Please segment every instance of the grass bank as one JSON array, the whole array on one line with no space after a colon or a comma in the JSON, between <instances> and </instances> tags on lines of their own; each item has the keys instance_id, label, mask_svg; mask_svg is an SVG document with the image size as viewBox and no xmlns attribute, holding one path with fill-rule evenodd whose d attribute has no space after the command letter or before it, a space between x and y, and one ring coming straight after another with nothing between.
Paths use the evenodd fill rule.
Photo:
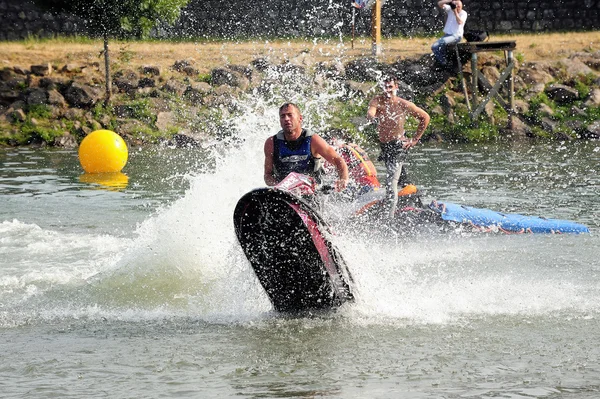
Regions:
<instances>
[{"instance_id":1,"label":"grass bank","mask_svg":"<svg viewBox=\"0 0 600 399\"><path fill-rule=\"evenodd\" d=\"M367 37L356 37L353 49L349 37L340 43L339 39L291 40L203 41L191 42L147 41L111 41L111 50L115 62L128 65L133 68L149 64L156 65L166 68L171 66L175 60L191 58L202 61L200 68L202 73L209 73L213 68L227 64L246 64L259 57L270 57L271 62L277 62L296 55L301 52L308 52L318 62L337 58L346 61L371 55L371 39ZM28 66L32 64L54 63L101 62L102 41L85 38L33 39L16 42L0 42L0 67L17 65ZM525 61L556 60L577 52L594 52L600 50L600 31L579 32L507 35L492 35L491 40L497 41L513 40L517 42L516 53L519 59ZM434 37L403 37L399 38L383 38L382 43L383 51L381 61L390 63L400 58L412 57L429 53Z\"/></svg>"}]
</instances>

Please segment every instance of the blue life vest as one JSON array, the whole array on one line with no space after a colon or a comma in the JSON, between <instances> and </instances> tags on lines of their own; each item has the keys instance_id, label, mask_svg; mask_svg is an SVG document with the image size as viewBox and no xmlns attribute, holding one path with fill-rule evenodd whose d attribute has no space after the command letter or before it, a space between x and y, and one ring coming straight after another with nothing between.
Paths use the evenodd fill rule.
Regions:
<instances>
[{"instance_id":1,"label":"blue life vest","mask_svg":"<svg viewBox=\"0 0 600 399\"><path fill-rule=\"evenodd\" d=\"M300 138L293 142L287 142L284 137L283 131L278 132L273 138L274 149L273 154L274 177L278 182L284 179L289 173L293 172L300 173L312 176L318 179L320 174L315 165L320 158L313 157L311 150L312 133L303 128Z\"/></svg>"}]
</instances>

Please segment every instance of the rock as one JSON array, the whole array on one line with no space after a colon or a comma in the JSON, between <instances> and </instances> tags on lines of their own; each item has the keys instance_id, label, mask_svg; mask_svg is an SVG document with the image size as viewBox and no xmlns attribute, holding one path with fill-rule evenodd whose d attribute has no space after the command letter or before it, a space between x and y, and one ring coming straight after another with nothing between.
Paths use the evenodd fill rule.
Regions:
<instances>
[{"instance_id":1,"label":"rock","mask_svg":"<svg viewBox=\"0 0 600 399\"><path fill-rule=\"evenodd\" d=\"M430 114L435 115L444 115L444 111L442 107L439 105L435 105L429 112Z\"/></svg>"},{"instance_id":2,"label":"rock","mask_svg":"<svg viewBox=\"0 0 600 399\"><path fill-rule=\"evenodd\" d=\"M156 83L155 79L148 77L143 77L145 78L141 78L138 82L138 88L154 88L156 85Z\"/></svg>"},{"instance_id":3,"label":"rock","mask_svg":"<svg viewBox=\"0 0 600 399\"><path fill-rule=\"evenodd\" d=\"M578 58L577 57L569 59L565 59L558 62L558 66L559 65L565 68L567 75L571 77L575 77L583 75L593 74L593 70Z\"/></svg>"},{"instance_id":4,"label":"rock","mask_svg":"<svg viewBox=\"0 0 600 399\"><path fill-rule=\"evenodd\" d=\"M57 147L70 148L77 148L78 146L77 139L73 136L67 132L62 136L58 137L57 136L54 140L53 145Z\"/></svg>"},{"instance_id":5,"label":"rock","mask_svg":"<svg viewBox=\"0 0 600 399\"><path fill-rule=\"evenodd\" d=\"M372 83L361 82L357 82L352 80L348 80L344 82L344 86L349 98L352 98L357 96L360 97L365 98L375 93L377 86Z\"/></svg>"},{"instance_id":6,"label":"rock","mask_svg":"<svg viewBox=\"0 0 600 399\"><path fill-rule=\"evenodd\" d=\"M530 101L531 99L539 94L544 92L545 88L545 84L541 83L537 83L529 87L523 97L525 101Z\"/></svg>"},{"instance_id":7,"label":"rock","mask_svg":"<svg viewBox=\"0 0 600 399\"><path fill-rule=\"evenodd\" d=\"M80 83L74 82L66 91L64 98L72 107L87 108L91 107L99 101L100 97L100 93L98 89Z\"/></svg>"},{"instance_id":8,"label":"rock","mask_svg":"<svg viewBox=\"0 0 600 399\"><path fill-rule=\"evenodd\" d=\"M290 58L288 62L293 65L307 67L312 67L315 63L315 59L308 52L304 51L303 51L299 53L299 54L292 58Z\"/></svg>"},{"instance_id":9,"label":"rock","mask_svg":"<svg viewBox=\"0 0 600 399\"><path fill-rule=\"evenodd\" d=\"M541 103L537 112L538 114L543 115L547 115L551 116L554 115L554 112L552 108L548 105L544 103Z\"/></svg>"},{"instance_id":10,"label":"rock","mask_svg":"<svg viewBox=\"0 0 600 399\"><path fill-rule=\"evenodd\" d=\"M117 118L131 118L133 115L133 110L130 106L121 104L113 106L113 110L114 114Z\"/></svg>"},{"instance_id":11,"label":"rock","mask_svg":"<svg viewBox=\"0 0 600 399\"><path fill-rule=\"evenodd\" d=\"M487 117L490 124L495 124L496 122L494 114L494 108L495 106L493 101L488 101L485 106L484 108L484 112Z\"/></svg>"},{"instance_id":12,"label":"rock","mask_svg":"<svg viewBox=\"0 0 600 399\"><path fill-rule=\"evenodd\" d=\"M171 80L167 81L163 87L163 90L181 97L182 96L183 96L186 91L188 86L175 79L169 79Z\"/></svg>"},{"instance_id":13,"label":"rock","mask_svg":"<svg viewBox=\"0 0 600 399\"><path fill-rule=\"evenodd\" d=\"M534 135L531 127L526 124L519 118L513 117L512 129L506 131L505 133L510 135L514 137L533 137Z\"/></svg>"},{"instance_id":14,"label":"rock","mask_svg":"<svg viewBox=\"0 0 600 399\"><path fill-rule=\"evenodd\" d=\"M305 66L297 65L292 64L288 62L276 66L276 71L281 74L291 76L293 77L298 76L302 76L306 75L306 68Z\"/></svg>"},{"instance_id":15,"label":"rock","mask_svg":"<svg viewBox=\"0 0 600 399\"><path fill-rule=\"evenodd\" d=\"M592 57L588 55L581 55L576 58L578 58L586 65L592 69L596 71L600 71L600 58Z\"/></svg>"},{"instance_id":16,"label":"rock","mask_svg":"<svg viewBox=\"0 0 600 399\"><path fill-rule=\"evenodd\" d=\"M155 124L159 131L163 132L167 130L168 128L173 126L175 123L175 116L174 112L159 112L157 115L157 120Z\"/></svg>"},{"instance_id":17,"label":"rock","mask_svg":"<svg viewBox=\"0 0 600 399\"><path fill-rule=\"evenodd\" d=\"M13 120L11 121L20 122L24 122L27 118L25 112L22 110L24 109L16 109L9 114L9 117Z\"/></svg>"},{"instance_id":18,"label":"rock","mask_svg":"<svg viewBox=\"0 0 600 399\"><path fill-rule=\"evenodd\" d=\"M553 120L548 117L542 117L540 122L541 128L545 131L549 133L554 133L556 132L559 125L559 123L558 122Z\"/></svg>"},{"instance_id":19,"label":"rock","mask_svg":"<svg viewBox=\"0 0 600 399\"><path fill-rule=\"evenodd\" d=\"M138 131L149 128L148 126L138 120L134 119L118 118L116 121L117 128L120 133L125 134L131 134Z\"/></svg>"},{"instance_id":20,"label":"rock","mask_svg":"<svg viewBox=\"0 0 600 399\"><path fill-rule=\"evenodd\" d=\"M559 84L552 84L545 89L545 92L548 97L554 101L559 104L568 104L573 102L579 99L579 95L578 91L572 88L565 85Z\"/></svg>"},{"instance_id":21,"label":"rock","mask_svg":"<svg viewBox=\"0 0 600 399\"><path fill-rule=\"evenodd\" d=\"M221 107L221 109L234 109L236 101L237 96L241 93L240 89L225 85L221 85L213 89L213 93L206 96L203 100L204 104L209 107Z\"/></svg>"},{"instance_id":22,"label":"rock","mask_svg":"<svg viewBox=\"0 0 600 399\"><path fill-rule=\"evenodd\" d=\"M344 77L345 73L345 67L341 62L337 61L326 61L317 63L315 67L316 73L323 75L326 79L340 79Z\"/></svg>"},{"instance_id":23,"label":"rock","mask_svg":"<svg viewBox=\"0 0 600 399\"><path fill-rule=\"evenodd\" d=\"M19 75L27 75L31 72L30 71L20 66L14 66L13 69L14 72Z\"/></svg>"},{"instance_id":24,"label":"rock","mask_svg":"<svg viewBox=\"0 0 600 399\"><path fill-rule=\"evenodd\" d=\"M272 67L272 65L270 62L267 58L257 58L252 61L251 64L257 70L261 72L263 72Z\"/></svg>"},{"instance_id":25,"label":"rock","mask_svg":"<svg viewBox=\"0 0 600 399\"><path fill-rule=\"evenodd\" d=\"M12 69L8 68L2 68L4 69L0 70L0 81L5 82L10 80L14 78L14 73Z\"/></svg>"},{"instance_id":26,"label":"rock","mask_svg":"<svg viewBox=\"0 0 600 399\"><path fill-rule=\"evenodd\" d=\"M66 119L78 122L77 120L83 118L83 117L85 113L82 109L76 108L69 108L65 111L64 116Z\"/></svg>"},{"instance_id":27,"label":"rock","mask_svg":"<svg viewBox=\"0 0 600 399\"><path fill-rule=\"evenodd\" d=\"M584 138L600 139L600 121L596 121L591 124L587 126L584 132Z\"/></svg>"},{"instance_id":28,"label":"rock","mask_svg":"<svg viewBox=\"0 0 600 399\"><path fill-rule=\"evenodd\" d=\"M455 100L451 97L446 94L445 94L440 97L440 106L442 107L443 113L446 117L448 121L450 124L454 124L455 122L454 108L456 104Z\"/></svg>"},{"instance_id":29,"label":"rock","mask_svg":"<svg viewBox=\"0 0 600 399\"><path fill-rule=\"evenodd\" d=\"M35 89L30 89L29 93L26 96L26 103L29 105L39 105L48 104L48 93L45 89L37 88L33 88Z\"/></svg>"},{"instance_id":30,"label":"rock","mask_svg":"<svg viewBox=\"0 0 600 399\"><path fill-rule=\"evenodd\" d=\"M352 80L359 82L374 81L379 81L384 74L392 68L379 62L376 58L370 57L363 57L346 63L344 67L346 74L346 78Z\"/></svg>"},{"instance_id":31,"label":"rock","mask_svg":"<svg viewBox=\"0 0 600 399\"><path fill-rule=\"evenodd\" d=\"M102 126L102 127L107 128L111 126L112 121L111 117L107 114L105 114L101 116L99 122Z\"/></svg>"},{"instance_id":32,"label":"rock","mask_svg":"<svg viewBox=\"0 0 600 399\"><path fill-rule=\"evenodd\" d=\"M78 73L82 71L82 70L84 68L79 65L70 63L65 65L61 68L61 72L66 73Z\"/></svg>"},{"instance_id":33,"label":"rock","mask_svg":"<svg viewBox=\"0 0 600 399\"><path fill-rule=\"evenodd\" d=\"M195 103L200 103L204 97L212 91L212 87L208 83L204 82L192 82L185 92L185 96L191 101Z\"/></svg>"},{"instance_id":34,"label":"rock","mask_svg":"<svg viewBox=\"0 0 600 399\"><path fill-rule=\"evenodd\" d=\"M155 76L160 76L162 71L160 66L146 65L142 67L142 74L146 75Z\"/></svg>"},{"instance_id":35,"label":"rock","mask_svg":"<svg viewBox=\"0 0 600 399\"><path fill-rule=\"evenodd\" d=\"M119 77L121 78L116 78L113 83L121 92L130 93L134 92L134 91L138 86L140 81L131 79L124 77Z\"/></svg>"},{"instance_id":36,"label":"rock","mask_svg":"<svg viewBox=\"0 0 600 399\"><path fill-rule=\"evenodd\" d=\"M579 120L570 120L564 122L564 126L570 130L574 136L582 137L585 133L585 127L583 122Z\"/></svg>"},{"instance_id":37,"label":"rock","mask_svg":"<svg viewBox=\"0 0 600 399\"><path fill-rule=\"evenodd\" d=\"M51 64L48 64L44 65L31 65L30 70L33 75L41 76L45 76L53 74L52 73L53 69Z\"/></svg>"},{"instance_id":38,"label":"rock","mask_svg":"<svg viewBox=\"0 0 600 399\"><path fill-rule=\"evenodd\" d=\"M514 102L515 107L515 111L520 114L526 114L529 110L529 103L526 102L526 101L519 99L515 99L515 104Z\"/></svg>"},{"instance_id":39,"label":"rock","mask_svg":"<svg viewBox=\"0 0 600 399\"><path fill-rule=\"evenodd\" d=\"M18 101L22 99L23 98L23 94L18 91L14 90L6 90L0 89L0 104L10 105L11 104L16 101Z\"/></svg>"},{"instance_id":40,"label":"rock","mask_svg":"<svg viewBox=\"0 0 600 399\"><path fill-rule=\"evenodd\" d=\"M65 77L59 76L53 76L51 77L42 77L39 81L39 87L45 88L50 90L55 89L62 91L66 90L72 82L71 80Z\"/></svg>"},{"instance_id":41,"label":"rock","mask_svg":"<svg viewBox=\"0 0 600 399\"><path fill-rule=\"evenodd\" d=\"M493 85L499 78L500 77L500 73L496 67L490 66L486 66L482 69L482 73L485 78Z\"/></svg>"},{"instance_id":42,"label":"rock","mask_svg":"<svg viewBox=\"0 0 600 399\"><path fill-rule=\"evenodd\" d=\"M576 106L572 106L570 110L570 115L572 116L581 117L585 118L587 116L585 111L582 109Z\"/></svg>"},{"instance_id":43,"label":"rock","mask_svg":"<svg viewBox=\"0 0 600 399\"><path fill-rule=\"evenodd\" d=\"M416 60L411 60L407 59L399 61L392 65L392 69L385 73L394 75L399 79L405 82L410 82L411 87L426 88L428 93L438 92L440 87L444 86L450 78L455 76L455 72L437 67L431 55L427 54Z\"/></svg>"},{"instance_id":44,"label":"rock","mask_svg":"<svg viewBox=\"0 0 600 399\"><path fill-rule=\"evenodd\" d=\"M517 75L527 84L530 85L542 84L545 85L550 82L554 80L554 78L551 74L544 70L542 70L540 65L533 63L529 63L518 71Z\"/></svg>"},{"instance_id":45,"label":"rock","mask_svg":"<svg viewBox=\"0 0 600 399\"><path fill-rule=\"evenodd\" d=\"M237 87L244 91L248 88L249 84L249 80L244 76L240 73L229 69L223 68L216 68L211 71L211 81L214 86L229 85L227 86Z\"/></svg>"},{"instance_id":46,"label":"rock","mask_svg":"<svg viewBox=\"0 0 600 399\"><path fill-rule=\"evenodd\" d=\"M590 93L589 97L586 101L584 105L588 107L596 107L600 106L600 88L593 88Z\"/></svg>"},{"instance_id":47,"label":"rock","mask_svg":"<svg viewBox=\"0 0 600 399\"><path fill-rule=\"evenodd\" d=\"M196 62L192 59L188 59L184 60L176 60L172 67L175 71L182 72L184 68L192 66L192 64Z\"/></svg>"},{"instance_id":48,"label":"rock","mask_svg":"<svg viewBox=\"0 0 600 399\"><path fill-rule=\"evenodd\" d=\"M192 77L195 76L199 75L200 71L196 68L192 66L186 66L182 68L181 72L188 76Z\"/></svg>"},{"instance_id":49,"label":"rock","mask_svg":"<svg viewBox=\"0 0 600 399\"><path fill-rule=\"evenodd\" d=\"M10 108L11 108L14 110L19 109L23 109L26 107L26 103L25 102L21 100L18 100L10 104Z\"/></svg>"},{"instance_id":50,"label":"rock","mask_svg":"<svg viewBox=\"0 0 600 399\"><path fill-rule=\"evenodd\" d=\"M116 72L113 77L115 80L121 78L133 81L133 80L137 81L139 78L139 76L137 72L131 69L124 69L126 70L121 70Z\"/></svg>"}]
</instances>

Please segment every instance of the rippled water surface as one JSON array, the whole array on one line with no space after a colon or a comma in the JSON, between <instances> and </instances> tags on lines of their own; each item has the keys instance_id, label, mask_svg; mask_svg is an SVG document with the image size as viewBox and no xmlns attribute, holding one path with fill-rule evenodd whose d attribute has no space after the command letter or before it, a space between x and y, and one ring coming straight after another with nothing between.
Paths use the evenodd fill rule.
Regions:
<instances>
[{"instance_id":1,"label":"rippled water surface","mask_svg":"<svg viewBox=\"0 0 600 399\"><path fill-rule=\"evenodd\" d=\"M356 301L333 313L291 319L274 313L235 239L231 215L239 197L262 184L262 143L278 124L275 110L255 118L252 113L239 121L245 136L236 143L203 150L131 149L124 180L94 182L82 176L76 151L44 149L0 149L0 353L1 397L174 397L481 398L597 398L600 394L600 242L599 179L600 143L594 142L469 145L424 143L411 154L411 178L423 191L426 200L437 199L502 211L573 220L590 226L591 235L523 235L473 234L459 229L441 234L396 235L338 230L335 238L355 278Z\"/></svg>"}]
</instances>

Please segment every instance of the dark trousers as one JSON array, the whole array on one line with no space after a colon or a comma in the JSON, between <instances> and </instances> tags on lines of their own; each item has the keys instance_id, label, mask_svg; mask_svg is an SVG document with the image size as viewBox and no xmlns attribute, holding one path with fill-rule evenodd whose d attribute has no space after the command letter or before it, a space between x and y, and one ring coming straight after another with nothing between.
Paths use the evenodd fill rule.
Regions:
<instances>
[{"instance_id":1,"label":"dark trousers","mask_svg":"<svg viewBox=\"0 0 600 399\"><path fill-rule=\"evenodd\" d=\"M384 162L386 169L386 181L385 185L386 189L386 196L389 207L389 216L393 217L395 213L398 200L398 186L407 181L406 166L406 160L409 151L403 148L403 142L398 140L386 143L380 143L381 153L379 160Z\"/></svg>"}]
</instances>

